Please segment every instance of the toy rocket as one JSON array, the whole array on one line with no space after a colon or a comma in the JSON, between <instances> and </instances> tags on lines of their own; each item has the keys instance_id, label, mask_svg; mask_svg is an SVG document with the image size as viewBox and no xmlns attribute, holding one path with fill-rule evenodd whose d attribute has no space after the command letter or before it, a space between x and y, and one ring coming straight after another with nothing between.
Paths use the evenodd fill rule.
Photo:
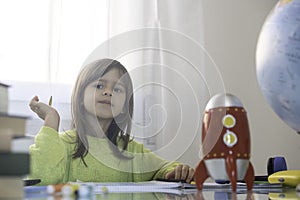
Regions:
<instances>
[{"instance_id":1,"label":"toy rocket","mask_svg":"<svg viewBox=\"0 0 300 200\"><path fill-rule=\"evenodd\" d=\"M202 126L202 146L203 158L199 163L195 170L195 180L198 190L202 190L202 186L205 180L209 177L213 178L216 181L230 181L232 186L232 191L236 192L237 181L245 181L248 190L252 190L254 179L254 170L250 160L250 134L246 112L242 104L238 98L231 94L217 94L210 99L205 109Z\"/></svg>"}]
</instances>

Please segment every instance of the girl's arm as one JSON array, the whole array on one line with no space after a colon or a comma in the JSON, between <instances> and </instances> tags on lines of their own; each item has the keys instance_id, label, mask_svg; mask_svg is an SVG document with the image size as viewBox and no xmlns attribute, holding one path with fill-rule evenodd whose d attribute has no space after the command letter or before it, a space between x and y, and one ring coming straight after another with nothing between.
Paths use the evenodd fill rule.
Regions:
<instances>
[{"instance_id":1,"label":"girl's arm","mask_svg":"<svg viewBox=\"0 0 300 200\"><path fill-rule=\"evenodd\" d=\"M154 180L158 178L163 179L171 179L186 180L186 182L190 182L193 178L194 174L194 169L190 167L179 162L174 161L170 162L158 156L145 147L141 144L132 141L130 146L128 150L132 153L133 158L133 162L134 170L133 168L134 177L134 181L141 181Z\"/></svg>"},{"instance_id":2,"label":"girl's arm","mask_svg":"<svg viewBox=\"0 0 300 200\"><path fill-rule=\"evenodd\" d=\"M56 109L38 100L40 99L36 96L31 100L29 105L32 111L36 113L44 122L44 126L40 130L40 132L36 135L34 144L30 146L31 165L31 169L30 178L37 178L41 179L40 185L52 184L61 183L67 181L68 175L68 152L66 144L61 140L58 133L60 117Z\"/></svg>"},{"instance_id":3,"label":"girl's arm","mask_svg":"<svg viewBox=\"0 0 300 200\"><path fill-rule=\"evenodd\" d=\"M44 126L47 126L52 128L57 131L58 131L59 125L60 117L56 109L52 107L51 106L39 101L39 98L36 96L32 98L29 105L32 111L36 113L43 121L44 119Z\"/></svg>"},{"instance_id":4,"label":"girl's arm","mask_svg":"<svg viewBox=\"0 0 300 200\"><path fill-rule=\"evenodd\" d=\"M179 164L173 169L165 175L165 179L166 179L185 180L188 184L189 183L194 179L194 169L187 165L183 164Z\"/></svg>"},{"instance_id":5,"label":"girl's arm","mask_svg":"<svg viewBox=\"0 0 300 200\"><path fill-rule=\"evenodd\" d=\"M29 150L31 158L30 169L30 173L29 178L36 178L41 179L40 185L46 185L53 184L64 183L68 181L69 169L70 157L71 159L69 146L63 141L57 131L47 126L43 126L40 130L40 132L36 135L35 140L35 144L31 145Z\"/></svg>"},{"instance_id":6,"label":"girl's arm","mask_svg":"<svg viewBox=\"0 0 300 200\"><path fill-rule=\"evenodd\" d=\"M193 180L194 176L194 169L187 165L179 162L173 161L169 162L154 154L152 156L153 158L151 159L161 160L161 163L164 163L156 172L153 178L154 180L159 178L166 179L180 180L181 181L183 180L189 183Z\"/></svg>"}]
</instances>

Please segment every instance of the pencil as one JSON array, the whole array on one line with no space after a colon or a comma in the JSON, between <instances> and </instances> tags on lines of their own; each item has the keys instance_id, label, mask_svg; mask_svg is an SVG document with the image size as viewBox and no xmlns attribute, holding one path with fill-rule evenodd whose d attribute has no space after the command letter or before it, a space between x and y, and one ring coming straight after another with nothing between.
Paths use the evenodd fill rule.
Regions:
<instances>
[{"instance_id":1,"label":"pencil","mask_svg":"<svg viewBox=\"0 0 300 200\"><path fill-rule=\"evenodd\" d=\"M51 95L49 101L48 105L51 106L52 106L52 97Z\"/></svg>"}]
</instances>

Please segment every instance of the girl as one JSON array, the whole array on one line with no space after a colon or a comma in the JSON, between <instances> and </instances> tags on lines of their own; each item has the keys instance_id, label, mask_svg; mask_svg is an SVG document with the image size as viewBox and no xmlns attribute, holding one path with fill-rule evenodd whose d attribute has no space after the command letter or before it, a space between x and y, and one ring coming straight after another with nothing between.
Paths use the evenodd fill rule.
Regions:
<instances>
[{"instance_id":1,"label":"girl","mask_svg":"<svg viewBox=\"0 0 300 200\"><path fill-rule=\"evenodd\" d=\"M72 120L72 129L58 134L60 117L56 109L44 103L40 102L36 95L30 102L30 108L34 112L44 121L44 124L35 138L35 143L30 147L31 161L31 171L30 178L40 178L43 185L63 183L70 181L102 182L147 181L159 178L171 179L172 178L185 180L189 182L193 179L194 169L177 162L168 162L154 154L140 144L130 139L131 125L133 110L133 90L131 78L123 65L117 61L109 59L103 59L92 62L83 68L78 77L73 91L71 104Z\"/></svg>"}]
</instances>

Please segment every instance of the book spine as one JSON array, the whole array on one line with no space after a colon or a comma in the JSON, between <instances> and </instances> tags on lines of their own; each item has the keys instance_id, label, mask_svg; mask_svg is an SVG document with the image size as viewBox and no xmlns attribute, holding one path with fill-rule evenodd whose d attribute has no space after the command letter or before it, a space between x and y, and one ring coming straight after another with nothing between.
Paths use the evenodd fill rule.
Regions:
<instances>
[{"instance_id":1,"label":"book spine","mask_svg":"<svg viewBox=\"0 0 300 200\"><path fill-rule=\"evenodd\" d=\"M6 152L8 153L3 152L1 153L0 154L0 176L23 176L29 174L30 170L30 160L29 153L16 153Z\"/></svg>"}]
</instances>

